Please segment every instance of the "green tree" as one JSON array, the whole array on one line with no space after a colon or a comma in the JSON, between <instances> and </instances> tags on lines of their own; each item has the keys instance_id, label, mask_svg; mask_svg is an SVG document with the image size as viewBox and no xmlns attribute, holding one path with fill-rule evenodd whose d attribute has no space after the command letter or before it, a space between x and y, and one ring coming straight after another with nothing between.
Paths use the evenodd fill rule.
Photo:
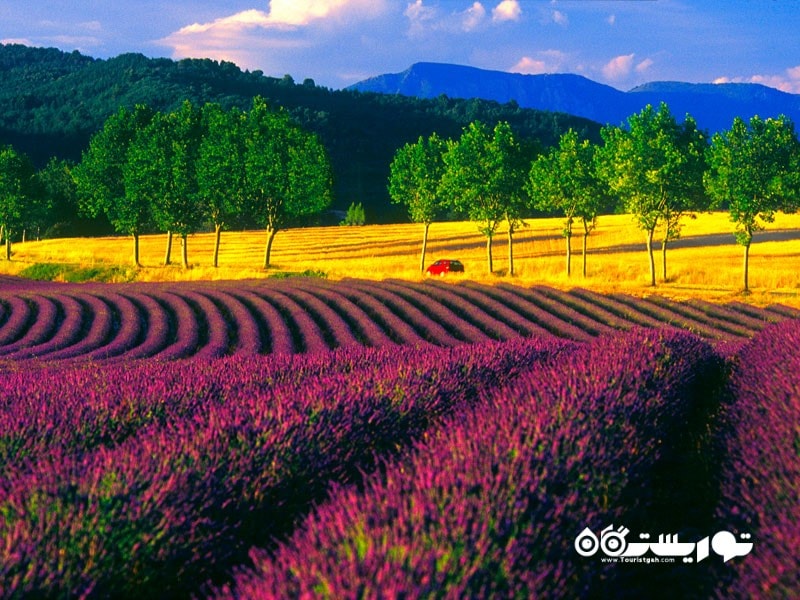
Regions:
<instances>
[{"instance_id":1,"label":"green tree","mask_svg":"<svg viewBox=\"0 0 800 600\"><path fill-rule=\"evenodd\" d=\"M62 230L76 216L78 209L77 188L72 173L73 165L67 161L53 157L37 174L41 199L41 209L37 217L36 227L46 229L46 235L58 226ZM74 231L66 230L73 235Z\"/></svg>"},{"instance_id":2,"label":"green tree","mask_svg":"<svg viewBox=\"0 0 800 600\"><path fill-rule=\"evenodd\" d=\"M244 162L243 113L237 109L226 111L218 103L209 103L202 108L203 126L203 133L198 152L197 171L198 194L205 213L215 226L215 240L212 263L214 267L218 267L218 262L222 227L239 219L243 211L243 202L242 189L244 178Z\"/></svg>"},{"instance_id":3,"label":"green tree","mask_svg":"<svg viewBox=\"0 0 800 600\"><path fill-rule=\"evenodd\" d=\"M10 146L0 147L0 228L5 238L5 260L11 260L12 238L17 235L28 219L32 210L35 210L35 170L30 160L26 155L19 153Z\"/></svg>"},{"instance_id":4,"label":"green tree","mask_svg":"<svg viewBox=\"0 0 800 600\"><path fill-rule=\"evenodd\" d=\"M730 130L714 134L709 152L710 167L705 176L705 184L715 207L727 205L735 231L736 241L744 247L743 272L743 290L748 293L749 253L754 234L763 228L763 223L773 222L775 213L780 210L788 211L795 210L800 200L800 185L797 169L800 164L800 145L792 122L785 117L764 120L755 115L748 123L737 117L734 121Z\"/></svg>"},{"instance_id":5,"label":"green tree","mask_svg":"<svg viewBox=\"0 0 800 600\"><path fill-rule=\"evenodd\" d=\"M362 202L352 202L348 208L345 218L341 222L340 224L346 226L363 226L366 222L366 217L364 208Z\"/></svg>"},{"instance_id":6,"label":"green tree","mask_svg":"<svg viewBox=\"0 0 800 600\"><path fill-rule=\"evenodd\" d=\"M509 274L514 274L513 253L513 233L520 222L524 209L524 184L530 163L525 161L524 154L519 143L515 138L507 122L499 122L491 133L484 123L473 121L464 131L458 141L451 143L443 158L446 168L442 180L442 194L458 212L478 223L478 229L487 239L487 264L489 273L493 273L492 240L501 222L505 220L508 225Z\"/></svg>"},{"instance_id":7,"label":"green tree","mask_svg":"<svg viewBox=\"0 0 800 600\"><path fill-rule=\"evenodd\" d=\"M424 224L420 271L424 273L429 229L431 224L442 216L445 207L440 196L440 187L445 168L443 157L447 149L447 142L434 133L427 138L420 136L417 142L403 146L396 153L390 165L390 172L388 188L392 202L406 205L412 222Z\"/></svg>"},{"instance_id":8,"label":"green tree","mask_svg":"<svg viewBox=\"0 0 800 600\"><path fill-rule=\"evenodd\" d=\"M665 237L662 245L663 275L666 280L666 254L667 242L678 237L680 230L680 219L690 210L704 208L704 191L702 179L705 167L704 154L707 143L705 135L698 131L694 122L688 115L684 124L678 124L664 102L657 111L649 104L639 113L628 118L628 128L607 127L600 131L605 143L598 151L599 169L602 177L623 202L626 211L633 215L639 228L645 231L650 271L650 286L657 285L653 247L654 232L659 225L664 225Z\"/></svg>"},{"instance_id":9,"label":"green tree","mask_svg":"<svg viewBox=\"0 0 800 600\"><path fill-rule=\"evenodd\" d=\"M196 169L197 157L201 136L200 111L186 100L177 111L166 113L157 113L147 127L140 131L129 148L127 162L123 171L126 191L130 194L149 201L155 225L168 233L174 232L180 235L183 267L188 268L187 237L202 225L203 214L198 199ZM167 252L165 261L167 264L172 235L168 235Z\"/></svg>"},{"instance_id":10,"label":"green tree","mask_svg":"<svg viewBox=\"0 0 800 600\"><path fill-rule=\"evenodd\" d=\"M80 211L93 218L103 213L117 232L133 236L133 263L140 267L139 252L139 236L151 221L150 203L147 198L139 196L131 190L126 189L124 171L128 162L128 150L137 134L149 124L153 117L153 111L145 105L137 105L132 111L122 107L104 123L103 129L94 135L80 162L73 171L77 187Z\"/></svg>"},{"instance_id":11,"label":"green tree","mask_svg":"<svg viewBox=\"0 0 800 600\"><path fill-rule=\"evenodd\" d=\"M246 119L245 130L244 189L258 222L267 229L267 241L264 260L264 269L269 268L272 245L276 234L301 218L321 212L330 204L332 180L330 164L325 150L315 135L304 131L292 122L285 111L272 111L261 97L256 97Z\"/></svg>"},{"instance_id":12,"label":"green tree","mask_svg":"<svg viewBox=\"0 0 800 600\"><path fill-rule=\"evenodd\" d=\"M586 278L587 237L596 224L596 218L607 202L606 187L598 176L595 167L595 153L596 147L587 140L580 141L576 132L571 129L560 138L559 145L551 149L549 153L539 156L531 166L526 187L534 207L543 211L560 211L565 217L563 234L566 240L566 274L571 275L571 241L575 219L581 223L583 231L582 258L582 274Z\"/></svg>"}]
</instances>

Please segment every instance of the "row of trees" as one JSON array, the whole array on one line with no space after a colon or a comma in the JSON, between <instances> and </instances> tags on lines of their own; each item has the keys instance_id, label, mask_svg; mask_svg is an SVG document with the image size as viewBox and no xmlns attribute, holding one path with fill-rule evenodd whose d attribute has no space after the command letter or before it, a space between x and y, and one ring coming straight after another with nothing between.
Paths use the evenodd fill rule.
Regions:
<instances>
[{"instance_id":1,"label":"row of trees","mask_svg":"<svg viewBox=\"0 0 800 600\"><path fill-rule=\"evenodd\" d=\"M300 218L322 211L331 201L332 175L326 152L316 137L296 125L284 110L271 110L263 99L256 96L249 111L227 110L211 102L199 109L186 100L176 111L161 113L139 104L132 110L121 108L92 139L79 164L73 167L55 160L38 174L26 156L9 147L0 150L0 226L5 234L7 259L11 258L11 239L24 229L30 229L54 217L55 206L73 203L88 217L105 217L118 233L133 236L133 262L139 267L139 235L156 230L167 232L165 264L170 264L173 233L181 237L183 267L188 267L187 236L213 225L216 235L212 264L217 267L222 227L254 222L268 231L263 265L268 269L274 235Z\"/></svg>"},{"instance_id":2,"label":"row of trees","mask_svg":"<svg viewBox=\"0 0 800 600\"><path fill-rule=\"evenodd\" d=\"M603 144L593 144L569 130L548 153L534 157L514 135L506 122L499 123L491 130L481 123L471 123L458 140L444 140L435 134L399 149L392 161L388 188L394 202L407 205L412 221L425 224L420 268L424 270L429 224L452 212L472 219L487 238L487 267L492 273L491 239L504 221L508 232L509 272L513 274L513 233L533 210L563 214L568 275L571 271L571 239L576 221L583 231L583 275L586 276L586 241L600 213L619 209L632 214L646 238L651 285L656 286L654 239L657 231L662 232L662 277L667 278L666 255L668 243L680 237L682 219L694 211L728 208L738 242L744 246L743 289L748 290L748 257L753 234L773 219L776 211L794 212L800 203L800 144L791 121L785 118L763 120L756 116L747 122L737 117L730 130L708 137L689 115L679 124L663 102L658 109L649 106L629 118L626 127L605 127L601 132Z\"/></svg>"},{"instance_id":3,"label":"row of trees","mask_svg":"<svg viewBox=\"0 0 800 600\"><path fill-rule=\"evenodd\" d=\"M297 126L283 110L273 111L262 98L256 96L249 111L225 110L219 104L209 103L200 108L187 101L176 111L161 114L139 104L134 110L120 109L93 138L74 174L82 209L90 215L104 214L118 232L134 238L134 263L139 266L138 241L140 233L154 226L168 234L165 262L169 264L173 233L180 235L182 242L182 264L188 268L186 237L212 223L217 234L212 264L217 267L221 230L247 214L268 231L263 266L269 268L272 244L276 234L297 219L324 210L331 201L331 169L326 153L316 137Z\"/></svg>"}]
</instances>

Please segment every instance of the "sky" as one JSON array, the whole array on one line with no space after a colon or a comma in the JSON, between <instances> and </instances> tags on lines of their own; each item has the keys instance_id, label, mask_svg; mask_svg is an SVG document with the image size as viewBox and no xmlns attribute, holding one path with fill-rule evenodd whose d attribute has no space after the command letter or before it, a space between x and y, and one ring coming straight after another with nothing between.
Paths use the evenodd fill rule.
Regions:
<instances>
[{"instance_id":1,"label":"sky","mask_svg":"<svg viewBox=\"0 0 800 600\"><path fill-rule=\"evenodd\" d=\"M128 3L117 0L0 0L0 42L57 48L105 59L133 51L150 57L201 58L230 61L244 69L278 77L290 74L298 83L310 77L318 85L338 89L376 75L401 72L416 62L443 62L516 73L576 73L623 90L651 81L720 82L756 82L800 95L800 0L223 0L138 0Z\"/></svg>"}]
</instances>

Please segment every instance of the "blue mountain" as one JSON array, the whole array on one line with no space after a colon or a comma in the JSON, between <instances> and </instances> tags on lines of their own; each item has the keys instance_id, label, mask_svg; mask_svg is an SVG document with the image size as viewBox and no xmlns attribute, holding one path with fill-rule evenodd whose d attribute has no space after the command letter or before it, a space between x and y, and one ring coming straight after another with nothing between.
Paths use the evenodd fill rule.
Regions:
<instances>
[{"instance_id":1,"label":"blue mountain","mask_svg":"<svg viewBox=\"0 0 800 600\"><path fill-rule=\"evenodd\" d=\"M800 95L790 94L758 84L696 84L676 82L655 82L642 85L625 92L575 74L524 75L442 63L417 63L401 73L380 75L349 86L350 90L426 98L433 98L443 95L454 98L478 98L505 103L513 101L522 107L566 113L594 120L603 124L621 125L632 114L638 112L648 104L656 106L664 100L678 119L689 113L697 122L699 127L715 132L729 128L735 116L748 119L754 115L766 118L784 115L800 124Z\"/></svg>"}]
</instances>

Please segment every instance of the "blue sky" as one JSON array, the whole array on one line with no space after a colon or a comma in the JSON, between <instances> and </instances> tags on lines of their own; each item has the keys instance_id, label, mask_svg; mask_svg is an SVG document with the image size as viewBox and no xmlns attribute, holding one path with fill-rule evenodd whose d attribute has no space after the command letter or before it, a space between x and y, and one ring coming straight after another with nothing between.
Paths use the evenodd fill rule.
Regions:
<instances>
[{"instance_id":1,"label":"blue sky","mask_svg":"<svg viewBox=\"0 0 800 600\"><path fill-rule=\"evenodd\" d=\"M318 84L337 89L373 75L401 71L417 61L448 62L495 70L524 73L576 73L624 90L649 81L728 82L756 82L800 94L800 0L614 0L190 0L121 2L113 0L0 0L0 42L74 50L102 59L137 51L151 57L204 57L234 62L244 69L259 70L270 76L292 75L298 82L310 77Z\"/></svg>"}]
</instances>

